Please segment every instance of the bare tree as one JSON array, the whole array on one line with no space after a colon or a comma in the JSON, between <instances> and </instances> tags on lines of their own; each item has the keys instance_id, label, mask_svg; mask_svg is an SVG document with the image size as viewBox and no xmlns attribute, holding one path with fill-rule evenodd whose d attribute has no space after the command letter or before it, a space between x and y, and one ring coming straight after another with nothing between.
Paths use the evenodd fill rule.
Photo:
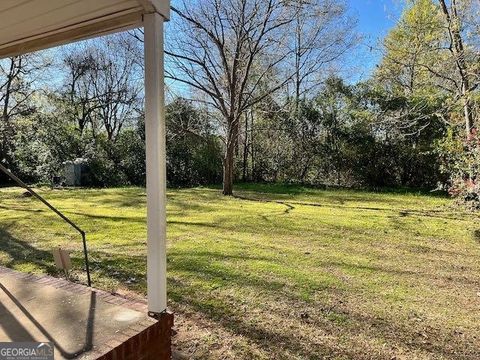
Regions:
<instances>
[{"instance_id":1,"label":"bare tree","mask_svg":"<svg viewBox=\"0 0 480 360\"><path fill-rule=\"evenodd\" d=\"M449 6L445 0L439 0L440 5L443 13L444 14L449 37L449 42L448 49L451 53L459 79L458 84L458 91L463 103L464 118L465 124L465 128L467 136L471 134L474 128L474 119L473 106L471 98L471 92L479 85L476 82L472 87L471 80L472 73L469 68L469 64L467 60L467 52L464 45L462 22L459 15L459 6L456 0L451 0Z\"/></svg>"},{"instance_id":2,"label":"bare tree","mask_svg":"<svg viewBox=\"0 0 480 360\"><path fill-rule=\"evenodd\" d=\"M95 60L90 52L84 52L81 47L78 47L71 52L67 53L63 61L64 65L67 70L67 74L65 82L65 90L62 94L67 105L66 111L69 117L75 124L78 131L82 135L86 127L91 121L92 114L95 109L92 105L93 101L92 88L92 84L86 80L87 74L95 68Z\"/></svg>"},{"instance_id":3,"label":"bare tree","mask_svg":"<svg viewBox=\"0 0 480 360\"><path fill-rule=\"evenodd\" d=\"M173 38L166 42L170 45L166 52L169 57L167 77L189 86L207 95L207 102L217 110L221 116L225 134L225 152L223 160L223 194L232 195L233 191L235 146L237 146L241 116L247 110L284 86L292 77L294 73L277 76L276 70L290 54L286 42L289 26L295 17L293 13L295 9L290 2L278 0L212 0L210 1L183 1L180 6L172 9L178 17L170 30Z\"/></svg>"},{"instance_id":4,"label":"bare tree","mask_svg":"<svg viewBox=\"0 0 480 360\"><path fill-rule=\"evenodd\" d=\"M327 67L338 65L346 53L358 44L359 37L356 30L356 21L348 13L348 8L344 0L298 0L291 5L296 8L290 43L293 54L291 58L291 67L295 72L291 82L287 88L287 98L291 120L296 130L300 133L304 130L306 118L305 114L301 107L301 102L310 99L312 95L318 95L319 86L324 82L327 74ZM310 160L315 156L310 151L311 155L302 161L301 180L303 181L311 165ZM300 158L302 153L309 154L303 147L308 141L300 141L301 146L293 149L295 157Z\"/></svg>"},{"instance_id":5,"label":"bare tree","mask_svg":"<svg viewBox=\"0 0 480 360\"><path fill-rule=\"evenodd\" d=\"M10 156L13 151L13 138L15 135L15 127L13 122L16 117L29 114L35 110L31 100L35 92L35 88L33 84L42 70L46 68L48 64L42 56L38 54L31 54L14 57L0 61L0 134L1 138L0 149L0 161L8 161Z\"/></svg>"},{"instance_id":6,"label":"bare tree","mask_svg":"<svg viewBox=\"0 0 480 360\"><path fill-rule=\"evenodd\" d=\"M108 140L114 142L124 125L138 115L141 99L141 71L137 67L137 58L134 53L136 48L134 39L125 35L118 35L104 39L99 45L98 40L95 44L87 43L75 46L65 57L64 62L68 69L66 98L68 105L68 111L72 119L76 122L78 130L83 133L88 124L95 137L101 129L105 130Z\"/></svg>"},{"instance_id":7,"label":"bare tree","mask_svg":"<svg viewBox=\"0 0 480 360\"><path fill-rule=\"evenodd\" d=\"M293 96L295 107L295 112L298 112L299 101L302 97L306 97L321 84L322 79L325 75L323 71L326 65L330 65L341 59L348 51L358 44L359 37L356 31L356 21L348 15L347 6L344 1L332 0L299 0L293 4L296 8L291 44L293 55L292 67L296 70L292 80L293 88Z\"/></svg>"}]
</instances>

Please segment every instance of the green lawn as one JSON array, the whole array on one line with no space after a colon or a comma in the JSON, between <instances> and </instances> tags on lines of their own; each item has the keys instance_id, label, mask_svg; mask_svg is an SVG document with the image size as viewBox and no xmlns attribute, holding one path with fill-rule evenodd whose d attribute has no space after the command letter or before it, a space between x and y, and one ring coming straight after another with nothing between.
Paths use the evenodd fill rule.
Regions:
<instances>
[{"instance_id":1,"label":"green lawn","mask_svg":"<svg viewBox=\"0 0 480 360\"><path fill-rule=\"evenodd\" d=\"M315 190L297 187L250 185L238 190L236 198L223 198L217 189L202 188L183 190L170 190L168 194L168 274L170 307L177 315L176 348L191 358L222 359L480 359L480 217L460 211L447 198L411 193L377 193L341 190ZM145 293L145 193L141 188L101 190L43 190L42 194L78 223L87 231L92 260L94 286L121 292ZM85 281L79 237L34 199L21 197L22 191L18 189L0 189L0 263L21 271L55 273L50 250L58 244L74 251L76 270L73 275L79 281Z\"/></svg>"}]
</instances>

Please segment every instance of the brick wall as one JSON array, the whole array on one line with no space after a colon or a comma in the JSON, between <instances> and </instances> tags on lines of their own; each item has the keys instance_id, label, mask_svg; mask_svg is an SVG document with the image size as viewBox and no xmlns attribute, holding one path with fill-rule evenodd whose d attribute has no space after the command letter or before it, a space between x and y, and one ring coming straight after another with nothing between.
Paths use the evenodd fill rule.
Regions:
<instances>
[{"instance_id":1,"label":"brick wall","mask_svg":"<svg viewBox=\"0 0 480 360\"><path fill-rule=\"evenodd\" d=\"M174 324L174 318L172 313L162 313L152 325L129 338L101 357L97 360L170 360L172 355L171 348L172 329Z\"/></svg>"}]
</instances>

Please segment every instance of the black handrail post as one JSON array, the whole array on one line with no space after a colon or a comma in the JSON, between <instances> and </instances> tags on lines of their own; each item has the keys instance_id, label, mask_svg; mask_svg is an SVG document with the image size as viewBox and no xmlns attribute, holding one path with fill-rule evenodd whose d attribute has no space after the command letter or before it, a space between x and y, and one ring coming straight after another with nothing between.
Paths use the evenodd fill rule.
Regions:
<instances>
[{"instance_id":1,"label":"black handrail post","mask_svg":"<svg viewBox=\"0 0 480 360\"><path fill-rule=\"evenodd\" d=\"M82 238L84 254L86 269L87 277L87 281L88 287L91 287L91 281L90 270L88 254L87 247L86 239L86 235L84 231L82 231Z\"/></svg>"},{"instance_id":2,"label":"black handrail post","mask_svg":"<svg viewBox=\"0 0 480 360\"><path fill-rule=\"evenodd\" d=\"M16 183L21 187L27 190L31 194L39 200L51 210L55 213L72 227L78 232L80 233L82 237L84 256L87 275L88 287L91 287L91 282L89 262L86 240L86 236L85 232L72 221L57 209L41 196L4 166L0 162L0 170L13 180Z\"/></svg>"}]
</instances>

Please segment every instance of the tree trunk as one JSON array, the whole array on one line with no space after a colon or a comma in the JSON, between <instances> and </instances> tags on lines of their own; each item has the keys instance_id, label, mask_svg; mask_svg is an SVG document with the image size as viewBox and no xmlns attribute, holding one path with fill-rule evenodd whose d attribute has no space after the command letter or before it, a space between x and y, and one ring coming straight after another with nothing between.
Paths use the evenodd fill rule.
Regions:
<instances>
[{"instance_id":1,"label":"tree trunk","mask_svg":"<svg viewBox=\"0 0 480 360\"><path fill-rule=\"evenodd\" d=\"M245 122L245 131L243 153L243 182L247 182L248 174L248 155L249 141L248 130L249 132L248 125L248 114L246 113L244 114Z\"/></svg>"},{"instance_id":2,"label":"tree trunk","mask_svg":"<svg viewBox=\"0 0 480 360\"><path fill-rule=\"evenodd\" d=\"M10 58L10 69L8 75L7 83L5 87L5 95L2 112L1 119L3 123L2 130L3 130L2 139L3 140L0 149L0 161L4 161L8 164L10 159L8 159L10 151L10 146L13 140L13 135L14 135L12 126L10 122L9 110L11 91L12 85L15 69L15 62L14 58Z\"/></svg>"},{"instance_id":3,"label":"tree trunk","mask_svg":"<svg viewBox=\"0 0 480 360\"><path fill-rule=\"evenodd\" d=\"M234 143L230 143L232 144L227 144L227 148L225 154L223 164L223 195L229 196L233 196L233 187L234 165L234 152L235 148Z\"/></svg>"},{"instance_id":4,"label":"tree trunk","mask_svg":"<svg viewBox=\"0 0 480 360\"><path fill-rule=\"evenodd\" d=\"M256 181L255 160L255 156L254 131L254 111L252 108L250 111L250 139L251 159L251 179L252 181Z\"/></svg>"},{"instance_id":5,"label":"tree trunk","mask_svg":"<svg viewBox=\"0 0 480 360\"><path fill-rule=\"evenodd\" d=\"M465 124L466 128L465 128L467 136L468 137L471 135L474 129L474 120L471 101L469 96L468 89L466 89L467 84L464 83L462 90L464 98L464 114Z\"/></svg>"},{"instance_id":6,"label":"tree trunk","mask_svg":"<svg viewBox=\"0 0 480 360\"><path fill-rule=\"evenodd\" d=\"M227 132L227 139L225 153L223 161L223 194L227 196L233 196L234 167L236 145L238 140L239 118L232 120L228 120L229 128Z\"/></svg>"},{"instance_id":7,"label":"tree trunk","mask_svg":"<svg viewBox=\"0 0 480 360\"><path fill-rule=\"evenodd\" d=\"M463 102L465 126L467 138L472 134L474 127L473 108L470 97L470 74L466 58L465 57L465 50L461 30L461 22L458 15L456 0L452 0L449 10L446 0L440 0L440 4L447 21L449 34L451 43L450 50L454 57L455 63L461 79L462 85L460 90L460 94L464 100Z\"/></svg>"}]
</instances>

